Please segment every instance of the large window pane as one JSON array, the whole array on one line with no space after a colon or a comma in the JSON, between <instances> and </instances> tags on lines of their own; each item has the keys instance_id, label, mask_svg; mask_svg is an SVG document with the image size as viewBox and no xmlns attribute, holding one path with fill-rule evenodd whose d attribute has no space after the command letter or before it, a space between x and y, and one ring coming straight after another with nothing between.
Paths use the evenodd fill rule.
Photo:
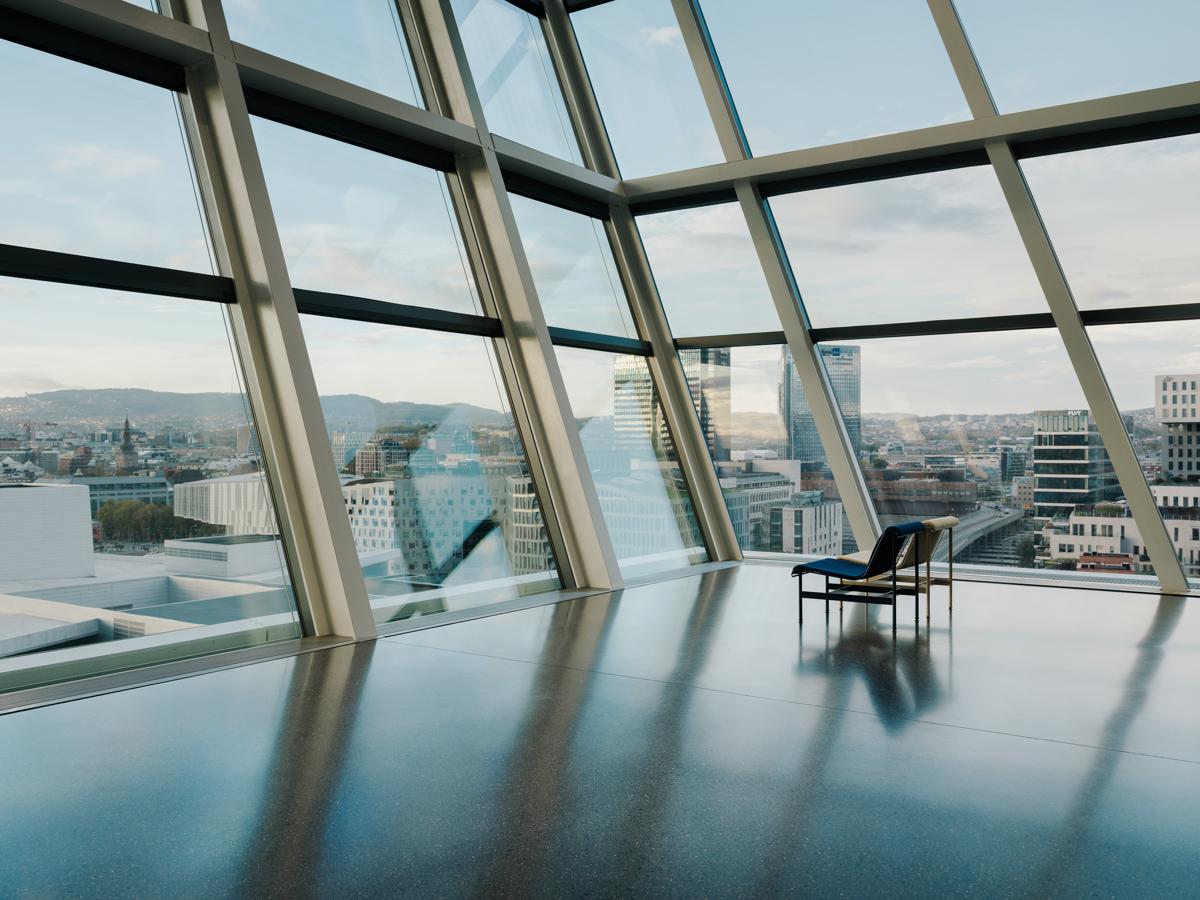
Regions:
<instances>
[{"instance_id":1,"label":"large window pane","mask_svg":"<svg viewBox=\"0 0 1200 900\"><path fill-rule=\"evenodd\" d=\"M1128 577L1130 568L1148 574L1150 565L1141 543L1130 540L1131 561L1122 570L1093 555L1099 543L1079 530L1078 516L1115 515L1122 502L1121 489L1056 330L1033 331L860 341L862 374L862 453L869 490L883 524L955 514L962 520L954 535L956 562L1076 571L1079 576L1106 579ZM1122 523L1112 523L1119 538Z\"/></svg>"},{"instance_id":2,"label":"large window pane","mask_svg":"<svg viewBox=\"0 0 1200 900\"><path fill-rule=\"evenodd\" d=\"M481 312L442 174L421 166L257 118L254 128L292 281L298 287L374 298L385 301L465 312Z\"/></svg>"},{"instance_id":3,"label":"large window pane","mask_svg":"<svg viewBox=\"0 0 1200 900\"><path fill-rule=\"evenodd\" d=\"M735 532L743 551L830 555L852 552L857 548L832 480L805 395L785 346L680 350L680 358L708 444ZM858 434L857 399L858 386L856 348L840 347L826 362L848 416L847 424Z\"/></svg>"},{"instance_id":4,"label":"large window pane","mask_svg":"<svg viewBox=\"0 0 1200 900\"><path fill-rule=\"evenodd\" d=\"M228 340L223 309L220 305L0 278L0 300L7 309L4 360L0 370L0 545L0 691L62 676L70 663L72 676L298 635L297 615L275 519L262 471L257 439Z\"/></svg>"},{"instance_id":5,"label":"large window pane","mask_svg":"<svg viewBox=\"0 0 1200 900\"><path fill-rule=\"evenodd\" d=\"M1200 228L1200 136L1189 136L1024 160L1022 164L1079 306L1086 309L1200 302L1200 250L1196 247Z\"/></svg>"},{"instance_id":6,"label":"large window pane","mask_svg":"<svg viewBox=\"0 0 1200 900\"><path fill-rule=\"evenodd\" d=\"M624 576L632 578L685 567L708 559L688 491L644 358L558 347L557 354L605 520Z\"/></svg>"},{"instance_id":7,"label":"large window pane","mask_svg":"<svg viewBox=\"0 0 1200 900\"><path fill-rule=\"evenodd\" d=\"M638 217L638 224L662 302L675 337L779 330L780 324L740 206L729 204Z\"/></svg>"},{"instance_id":8,"label":"large window pane","mask_svg":"<svg viewBox=\"0 0 1200 900\"><path fill-rule=\"evenodd\" d=\"M971 117L925 0L820 0L798 3L793 0L703 0L702 9L750 145L757 156L967 119Z\"/></svg>"},{"instance_id":9,"label":"large window pane","mask_svg":"<svg viewBox=\"0 0 1200 900\"><path fill-rule=\"evenodd\" d=\"M1180 560L1192 581L1200 581L1200 368L1200 323L1194 321L1089 327L1089 334L1119 408L1130 423L1134 446ZM1141 543L1141 536L1123 504L1114 510L1100 510L1102 518L1077 516L1072 521L1083 527L1091 538L1093 525L1099 526L1100 536L1110 539L1094 541L1096 551L1118 555L1124 563ZM1104 527L1116 515L1125 533L1108 534ZM1070 558L1077 559L1082 550L1078 546Z\"/></svg>"},{"instance_id":10,"label":"large window pane","mask_svg":"<svg viewBox=\"0 0 1200 900\"><path fill-rule=\"evenodd\" d=\"M669 0L614 0L571 16L621 172L629 178L718 163L724 159Z\"/></svg>"},{"instance_id":11,"label":"large window pane","mask_svg":"<svg viewBox=\"0 0 1200 900\"><path fill-rule=\"evenodd\" d=\"M400 20L394 0L339 0L335 4L323 0L237 0L223 4L233 40L414 105L422 105Z\"/></svg>"},{"instance_id":12,"label":"large window pane","mask_svg":"<svg viewBox=\"0 0 1200 900\"><path fill-rule=\"evenodd\" d=\"M187 151L183 143L173 95L168 91L0 40L0 103L4 110L4 137L0 141L0 242L196 271L212 272L205 228L199 215Z\"/></svg>"},{"instance_id":13,"label":"large window pane","mask_svg":"<svg viewBox=\"0 0 1200 900\"><path fill-rule=\"evenodd\" d=\"M603 223L589 217L514 195L512 204L546 321L552 326L632 337L637 337Z\"/></svg>"},{"instance_id":14,"label":"large window pane","mask_svg":"<svg viewBox=\"0 0 1200 900\"><path fill-rule=\"evenodd\" d=\"M1039 0L956 0L956 5L998 108L1003 112L1051 105L1200 79L1200 60L1195 51L1195 39L1200 27L1200 6L1189 0L1059 0L1049 3Z\"/></svg>"},{"instance_id":15,"label":"large window pane","mask_svg":"<svg viewBox=\"0 0 1200 900\"><path fill-rule=\"evenodd\" d=\"M481 606L558 588L559 583L522 447L500 382L489 339L305 316L304 329L346 507L377 622L384 622Z\"/></svg>"},{"instance_id":16,"label":"large window pane","mask_svg":"<svg viewBox=\"0 0 1200 900\"><path fill-rule=\"evenodd\" d=\"M771 201L808 314L815 327L1041 312L1048 310L991 167L979 167L816 190L775 197Z\"/></svg>"},{"instance_id":17,"label":"large window pane","mask_svg":"<svg viewBox=\"0 0 1200 900\"><path fill-rule=\"evenodd\" d=\"M491 131L534 148L582 164L581 158L540 24L536 18L504 0L453 0L453 7L488 126Z\"/></svg>"}]
</instances>

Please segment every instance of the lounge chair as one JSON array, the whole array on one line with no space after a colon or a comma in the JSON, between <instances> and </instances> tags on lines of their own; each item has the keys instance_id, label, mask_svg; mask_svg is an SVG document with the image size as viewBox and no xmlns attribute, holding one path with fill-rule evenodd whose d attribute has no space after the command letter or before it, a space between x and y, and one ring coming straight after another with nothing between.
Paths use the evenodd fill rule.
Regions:
<instances>
[{"instance_id":1,"label":"lounge chair","mask_svg":"<svg viewBox=\"0 0 1200 900\"><path fill-rule=\"evenodd\" d=\"M897 583L898 566L908 538L917 545L913 560L922 559L920 543L934 543L928 536L928 529L923 521L915 521L886 527L865 563L855 559L831 557L799 564L792 569L792 576L799 579L799 621L803 623L803 598L824 598L827 618L830 599L846 600L892 606L893 634L896 629L896 600L901 593L917 593L920 587L915 583L919 576L918 563L914 562L914 587L909 591L902 590ZM824 575L826 588L823 592L805 591L803 587L803 575L810 573ZM890 573L890 587L881 577ZM838 578L838 583L831 588L830 578Z\"/></svg>"}]
</instances>

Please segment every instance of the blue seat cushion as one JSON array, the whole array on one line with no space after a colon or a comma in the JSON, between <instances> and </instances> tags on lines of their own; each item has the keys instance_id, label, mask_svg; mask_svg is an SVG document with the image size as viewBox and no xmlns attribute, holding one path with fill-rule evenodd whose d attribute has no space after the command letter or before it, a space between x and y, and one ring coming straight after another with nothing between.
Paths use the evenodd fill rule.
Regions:
<instances>
[{"instance_id":1,"label":"blue seat cushion","mask_svg":"<svg viewBox=\"0 0 1200 900\"><path fill-rule=\"evenodd\" d=\"M927 530L923 521L917 520L893 526L897 533L903 536L919 533Z\"/></svg>"},{"instance_id":2,"label":"blue seat cushion","mask_svg":"<svg viewBox=\"0 0 1200 900\"><path fill-rule=\"evenodd\" d=\"M852 580L861 578L867 570L867 565L855 561L832 558L826 558L796 565L792 570L792 576L798 576L809 572Z\"/></svg>"}]
</instances>

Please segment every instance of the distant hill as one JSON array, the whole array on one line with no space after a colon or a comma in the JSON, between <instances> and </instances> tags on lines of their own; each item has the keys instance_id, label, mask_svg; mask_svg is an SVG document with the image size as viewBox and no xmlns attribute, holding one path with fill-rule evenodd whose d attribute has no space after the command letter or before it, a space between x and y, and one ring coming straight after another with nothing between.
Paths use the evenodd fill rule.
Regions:
<instances>
[{"instance_id":1,"label":"distant hill","mask_svg":"<svg viewBox=\"0 0 1200 900\"><path fill-rule=\"evenodd\" d=\"M9 422L32 421L36 422L85 423L102 426L119 423L127 415L140 426L147 424L170 424L185 425L193 423L207 427L229 427L238 422L244 422L246 416L243 396L239 393L176 393L130 388L129 389L59 390L16 397L0 398L0 418Z\"/></svg>"},{"instance_id":2,"label":"distant hill","mask_svg":"<svg viewBox=\"0 0 1200 900\"><path fill-rule=\"evenodd\" d=\"M246 421L245 401L241 393L176 393L131 388L127 389L61 390L0 399L0 422L14 424L27 421L90 425L100 427L116 424L128 416L138 427L172 425L183 427L227 428ZM347 394L322 397L321 402L326 422L337 429L372 430L380 426L443 422L451 418L475 425L494 426L507 424L511 419L500 411L464 404L439 405L404 402L385 402L362 395Z\"/></svg>"},{"instance_id":3,"label":"distant hill","mask_svg":"<svg viewBox=\"0 0 1200 900\"><path fill-rule=\"evenodd\" d=\"M385 402L361 394L321 396L321 403L327 426L334 430L371 431L378 427L427 423L442 423L448 420L483 426L502 426L510 423L510 417L498 411L467 404L451 404L443 405L414 403L402 401Z\"/></svg>"}]
</instances>

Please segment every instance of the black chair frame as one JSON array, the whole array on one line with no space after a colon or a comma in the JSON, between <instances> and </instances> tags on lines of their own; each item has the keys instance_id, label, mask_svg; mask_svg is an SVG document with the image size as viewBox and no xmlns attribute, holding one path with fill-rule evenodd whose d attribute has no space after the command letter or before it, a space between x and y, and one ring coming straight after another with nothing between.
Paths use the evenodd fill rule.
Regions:
<instances>
[{"instance_id":1,"label":"black chair frame","mask_svg":"<svg viewBox=\"0 0 1200 900\"><path fill-rule=\"evenodd\" d=\"M792 575L798 579L798 621L803 624L803 599L824 599L826 619L830 613L830 600L858 602L892 606L892 630L894 635L897 629L896 604L899 596L914 595L914 620L919 630L921 540L935 540L936 536L916 531L910 536L916 541L912 587L898 582L898 562L907 537L892 525L884 530L872 553L863 575L851 581L824 573L814 572L825 577L824 591L805 591L803 585L803 564L796 566ZM866 579L873 579L890 571L890 584L870 583ZM831 577L838 579L832 586L830 582Z\"/></svg>"}]
</instances>

